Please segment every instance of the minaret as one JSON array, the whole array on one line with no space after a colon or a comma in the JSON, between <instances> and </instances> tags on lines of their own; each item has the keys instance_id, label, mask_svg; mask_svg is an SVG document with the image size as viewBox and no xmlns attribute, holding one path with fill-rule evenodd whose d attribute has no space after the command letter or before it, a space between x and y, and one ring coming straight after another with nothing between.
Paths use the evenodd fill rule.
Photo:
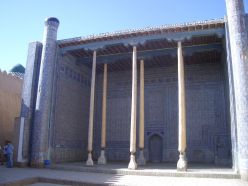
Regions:
<instances>
[{"instance_id":1,"label":"minaret","mask_svg":"<svg viewBox=\"0 0 248 186\"><path fill-rule=\"evenodd\" d=\"M238 165L241 177L241 179L248 181L248 41L247 26L245 20L245 16L244 5L243 0L226 0L227 14L229 31L229 35L231 50L233 71L233 75L235 92L236 109L237 129L238 158Z\"/></svg>"},{"instance_id":2,"label":"minaret","mask_svg":"<svg viewBox=\"0 0 248 186\"><path fill-rule=\"evenodd\" d=\"M50 160L49 153L49 134L50 122L51 102L53 82L55 62L56 52L57 46L56 42L57 36L57 31L59 24L59 19L52 17L45 19L45 26L43 38L43 48L42 53L40 70L38 86L36 102L35 112L32 135L31 160L31 166L36 167L43 167L44 163L44 160Z\"/></svg>"}]
</instances>

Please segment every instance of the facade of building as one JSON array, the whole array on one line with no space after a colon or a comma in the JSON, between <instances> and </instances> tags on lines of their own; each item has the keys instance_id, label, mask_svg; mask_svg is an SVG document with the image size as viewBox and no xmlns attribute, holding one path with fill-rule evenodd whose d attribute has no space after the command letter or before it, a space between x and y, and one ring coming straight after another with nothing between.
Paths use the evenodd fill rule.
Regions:
<instances>
[{"instance_id":1,"label":"facade of building","mask_svg":"<svg viewBox=\"0 0 248 186\"><path fill-rule=\"evenodd\" d=\"M240 173L242 179L248 179L248 82L248 57L246 17L242 0L227 0L227 18L207 21L126 31L92 36L84 38L80 37L62 40L57 40L58 18L48 18L45 22L45 30L43 42L30 42L22 97L23 101L19 123L17 162L22 163L28 163L32 166L37 167L43 166L46 159L54 163L85 160L87 166L94 166L94 161L100 164L116 161L127 161L129 169L136 169L138 165L143 165L147 162L170 162L175 163L178 171L187 171L187 164L193 163L212 164L231 167Z\"/></svg>"}]
</instances>

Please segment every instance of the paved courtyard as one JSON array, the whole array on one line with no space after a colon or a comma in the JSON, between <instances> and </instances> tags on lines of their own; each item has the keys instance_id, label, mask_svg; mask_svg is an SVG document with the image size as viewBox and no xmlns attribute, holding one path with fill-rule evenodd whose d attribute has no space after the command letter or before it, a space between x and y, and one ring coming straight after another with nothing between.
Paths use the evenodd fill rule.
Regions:
<instances>
[{"instance_id":1,"label":"paved courtyard","mask_svg":"<svg viewBox=\"0 0 248 186\"><path fill-rule=\"evenodd\" d=\"M93 173L63 170L42 169L24 168L16 168L8 169L0 165L0 185L30 185L35 186L48 185L52 186L61 185L143 185L150 185L157 186L161 185L172 186L200 186L218 185L233 186L247 186L248 182L245 182L238 179L209 178L198 178L178 177L152 176L123 175L114 174Z\"/></svg>"}]
</instances>

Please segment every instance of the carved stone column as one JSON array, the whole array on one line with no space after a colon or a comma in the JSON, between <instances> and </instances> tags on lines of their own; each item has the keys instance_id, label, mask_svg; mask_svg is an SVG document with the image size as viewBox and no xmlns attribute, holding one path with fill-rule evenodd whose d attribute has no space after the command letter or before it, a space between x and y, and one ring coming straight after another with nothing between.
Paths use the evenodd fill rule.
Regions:
<instances>
[{"instance_id":1,"label":"carved stone column","mask_svg":"<svg viewBox=\"0 0 248 186\"><path fill-rule=\"evenodd\" d=\"M128 167L130 169L136 169L137 167L136 161L135 161L136 143L136 118L137 100L137 50L136 46L133 46L133 50L132 67L132 93L131 112L131 119L130 138L130 153L131 153L130 157L130 161Z\"/></svg>"},{"instance_id":2,"label":"carved stone column","mask_svg":"<svg viewBox=\"0 0 248 186\"><path fill-rule=\"evenodd\" d=\"M178 139L178 149L179 153L180 153L178 162L177 163L177 170L180 171L186 171L187 169L186 149L186 120L185 101L185 91L184 72L184 64L182 50L182 46L181 42L178 42L178 100L179 112Z\"/></svg>"},{"instance_id":3,"label":"carved stone column","mask_svg":"<svg viewBox=\"0 0 248 186\"><path fill-rule=\"evenodd\" d=\"M92 159L92 153L93 147L92 149L93 139L93 132L94 114L94 101L95 89L95 85L96 67L96 51L94 51L93 54L92 74L91 83L91 88L90 103L89 120L88 137L88 158L86 162L86 165L89 166L93 166L94 164L93 160Z\"/></svg>"},{"instance_id":4,"label":"carved stone column","mask_svg":"<svg viewBox=\"0 0 248 186\"><path fill-rule=\"evenodd\" d=\"M227 13L229 32L230 43L232 60L233 74L235 94L236 110L237 135L238 157L238 165L241 176L241 179L248 181L248 39L247 26L243 0L226 0Z\"/></svg>"},{"instance_id":5,"label":"carved stone column","mask_svg":"<svg viewBox=\"0 0 248 186\"><path fill-rule=\"evenodd\" d=\"M107 64L104 64L104 68L103 81L103 90L102 107L102 122L101 139L101 153L99 158L98 159L98 164L106 164L105 148L106 146L106 107L107 91Z\"/></svg>"},{"instance_id":6,"label":"carved stone column","mask_svg":"<svg viewBox=\"0 0 248 186\"><path fill-rule=\"evenodd\" d=\"M145 165L146 163L146 161L144 155L144 60L141 60L140 63L140 110L139 133L139 156L137 160L138 165Z\"/></svg>"},{"instance_id":7,"label":"carved stone column","mask_svg":"<svg viewBox=\"0 0 248 186\"><path fill-rule=\"evenodd\" d=\"M39 78L36 102L34 121L32 133L31 159L31 166L36 167L44 167L44 160L50 160L49 153L49 136L50 122L51 102L53 83L54 72L57 44L56 45L57 35L57 30L59 25L59 21L57 18L51 17L45 20L45 27L43 39L43 46L41 60Z\"/></svg>"}]
</instances>

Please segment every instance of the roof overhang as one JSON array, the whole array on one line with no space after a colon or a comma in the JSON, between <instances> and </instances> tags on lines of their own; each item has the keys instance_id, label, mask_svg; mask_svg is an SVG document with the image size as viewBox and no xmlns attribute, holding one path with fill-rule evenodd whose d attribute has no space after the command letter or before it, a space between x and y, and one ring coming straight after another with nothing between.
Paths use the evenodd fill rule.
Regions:
<instances>
[{"instance_id":1,"label":"roof overhang","mask_svg":"<svg viewBox=\"0 0 248 186\"><path fill-rule=\"evenodd\" d=\"M214 51L220 53L223 48L222 40L225 35L225 19L219 19L217 20L213 20L207 21L173 25L141 29L118 32L90 36L85 38L81 37L63 40L58 40L58 45L60 48L62 55L69 54L77 58L77 62L81 63L90 64L92 61L92 54L95 49L97 52L97 64L106 63L111 63L119 61L124 61L131 60L132 46L135 45L137 46L138 59L151 59L160 56L169 56L176 57L177 53L177 42L182 41L184 56L190 56L195 53L208 52Z\"/></svg>"},{"instance_id":2,"label":"roof overhang","mask_svg":"<svg viewBox=\"0 0 248 186\"><path fill-rule=\"evenodd\" d=\"M173 40L176 41L182 40L189 39L195 36L203 36L216 34L221 38L224 34L224 26L225 22L224 19L217 19L215 20L204 21L198 22L186 23L182 24L168 25L156 27L140 29L116 32L112 33L107 33L85 37L79 37L68 39L62 40L58 40L58 44L64 53L65 52L73 50L83 49L88 50L94 50L103 48L107 46L119 44L121 43L125 45L134 45L139 43L143 44L148 41L151 40L167 39L169 41Z\"/></svg>"}]
</instances>

